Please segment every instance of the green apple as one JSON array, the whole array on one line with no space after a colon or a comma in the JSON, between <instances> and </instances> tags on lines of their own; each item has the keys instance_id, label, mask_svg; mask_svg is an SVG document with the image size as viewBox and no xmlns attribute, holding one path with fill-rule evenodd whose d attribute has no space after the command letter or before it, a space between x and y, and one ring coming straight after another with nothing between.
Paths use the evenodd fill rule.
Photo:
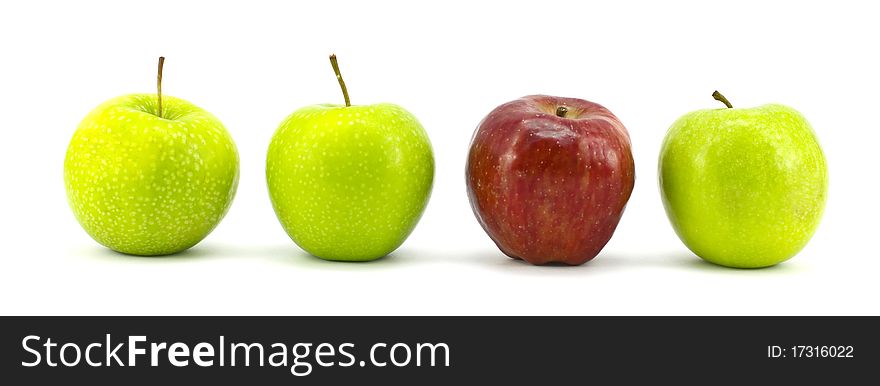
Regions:
<instances>
[{"instance_id":1,"label":"green apple","mask_svg":"<svg viewBox=\"0 0 880 386\"><path fill-rule=\"evenodd\" d=\"M239 160L235 144L221 122L208 112L182 99L161 95L161 71L163 59L159 58L159 94L133 94L110 99L93 110L82 120L69 145L64 165L64 176L69 203L77 219L88 234L102 245L121 253L147 256L172 254L190 248L209 234L226 214L236 191L239 173Z\"/></svg>"},{"instance_id":2,"label":"green apple","mask_svg":"<svg viewBox=\"0 0 880 386\"><path fill-rule=\"evenodd\" d=\"M818 227L826 200L828 182L826 160L811 126L801 114L792 108L777 104L770 104L753 108L734 108L717 90L713 97L725 103L728 108L701 110L686 114L672 125L663 143L659 160L660 188L667 215L679 237L690 250L707 261L728 267L753 268L772 266L793 257L805 246Z\"/></svg>"},{"instance_id":3,"label":"green apple","mask_svg":"<svg viewBox=\"0 0 880 386\"><path fill-rule=\"evenodd\" d=\"M266 163L267 184L274 209L281 224L293 241L310 254L327 260L356 261L374 260L390 253L402 244L414 228L426 206L431 192L434 170L433 152L427 133L415 117L400 106L385 103L352 107L335 58L330 57L345 98L345 105L322 104L305 107L293 113L283 121L271 140Z\"/></svg>"}]
</instances>

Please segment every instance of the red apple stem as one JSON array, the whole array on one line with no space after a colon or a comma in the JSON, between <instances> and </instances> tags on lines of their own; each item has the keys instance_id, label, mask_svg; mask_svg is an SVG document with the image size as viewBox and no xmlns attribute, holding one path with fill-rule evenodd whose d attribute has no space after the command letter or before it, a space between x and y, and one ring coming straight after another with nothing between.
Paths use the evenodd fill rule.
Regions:
<instances>
[{"instance_id":1,"label":"red apple stem","mask_svg":"<svg viewBox=\"0 0 880 386\"><path fill-rule=\"evenodd\" d=\"M718 90L714 91L712 95L714 99L721 102L725 104L727 108L733 108L732 104L729 102L727 98L723 96Z\"/></svg>"},{"instance_id":2,"label":"red apple stem","mask_svg":"<svg viewBox=\"0 0 880 386\"><path fill-rule=\"evenodd\" d=\"M563 106L559 106L556 110L556 115L563 118L566 117L566 116L568 112L569 111L567 107Z\"/></svg>"},{"instance_id":3,"label":"red apple stem","mask_svg":"<svg viewBox=\"0 0 880 386\"><path fill-rule=\"evenodd\" d=\"M344 98L346 107L350 107L351 105L347 88L343 79L340 72L336 56L335 54L330 54L330 61L335 74L343 93Z\"/></svg>"},{"instance_id":4,"label":"red apple stem","mask_svg":"<svg viewBox=\"0 0 880 386\"><path fill-rule=\"evenodd\" d=\"M162 95L162 75L165 57L161 56L158 62L157 87L158 111L157 115L161 118L163 116Z\"/></svg>"}]
</instances>

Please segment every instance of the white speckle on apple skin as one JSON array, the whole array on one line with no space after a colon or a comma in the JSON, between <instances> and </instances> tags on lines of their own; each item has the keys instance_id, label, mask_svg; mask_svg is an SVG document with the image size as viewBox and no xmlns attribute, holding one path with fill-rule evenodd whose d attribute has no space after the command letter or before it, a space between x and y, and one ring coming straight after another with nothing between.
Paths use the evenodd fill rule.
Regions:
<instances>
[{"instance_id":1,"label":"white speckle on apple skin","mask_svg":"<svg viewBox=\"0 0 880 386\"><path fill-rule=\"evenodd\" d=\"M291 238L302 248L313 255L330 260L363 261L382 257L396 249L413 230L427 204L432 186L434 169L433 153L427 134L415 117L399 106L388 104L343 107L331 105L311 106L298 110L285 119L273 137L267 156L267 181L271 199L280 222Z\"/></svg>"},{"instance_id":2,"label":"white speckle on apple skin","mask_svg":"<svg viewBox=\"0 0 880 386\"><path fill-rule=\"evenodd\" d=\"M239 173L238 153L232 138L216 117L182 99L163 95L163 119L156 115L156 95L133 94L115 98L103 103L86 116L80 124L69 145L64 166L65 183L70 206L84 230L98 242L120 253L149 256L173 254L188 249L200 241L215 228L229 208L237 188Z\"/></svg>"}]
</instances>

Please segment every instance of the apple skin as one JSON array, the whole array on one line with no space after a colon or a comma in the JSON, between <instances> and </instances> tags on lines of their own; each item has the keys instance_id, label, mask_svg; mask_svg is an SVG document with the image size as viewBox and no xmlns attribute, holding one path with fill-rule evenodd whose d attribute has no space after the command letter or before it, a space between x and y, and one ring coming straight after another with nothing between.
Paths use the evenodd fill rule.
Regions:
<instances>
[{"instance_id":1,"label":"apple skin","mask_svg":"<svg viewBox=\"0 0 880 386\"><path fill-rule=\"evenodd\" d=\"M662 199L668 216L678 236L693 253L707 261L724 266L740 268L755 268L771 266L791 258L805 246L818 227L826 201L828 182L826 161L815 134L806 119L794 109L777 103L754 108L726 108L695 111L683 116L672 125L663 143L659 161L659 174Z\"/></svg>"},{"instance_id":2,"label":"apple skin","mask_svg":"<svg viewBox=\"0 0 880 386\"><path fill-rule=\"evenodd\" d=\"M369 261L385 256L399 247L413 230L425 209L431 193L434 173L433 151L426 131L412 114L397 105L382 103L364 106L316 105L303 108L288 116L276 131L269 147L266 164L266 177L271 200L278 219L292 240L307 252L322 259L342 261Z\"/></svg>"},{"instance_id":3,"label":"apple skin","mask_svg":"<svg viewBox=\"0 0 880 386\"><path fill-rule=\"evenodd\" d=\"M467 188L471 206L480 224L502 252L511 257L538 265L550 263L580 265L596 256L610 239L621 217L634 185L635 174L629 134L618 118L601 105L580 99L533 95L509 102L496 108L479 124L472 140L466 167ZM556 110L561 106L568 108L565 118L557 116Z\"/></svg>"},{"instance_id":4,"label":"apple skin","mask_svg":"<svg viewBox=\"0 0 880 386\"><path fill-rule=\"evenodd\" d=\"M190 248L207 236L223 218L230 206L237 188L239 173L239 160L236 147L228 132L216 117L184 100L163 95L163 117L157 116L157 95L133 94L111 99L94 109L82 120L69 145L64 164L64 177L69 204L82 227L97 242L115 251L127 254L149 256L173 254Z\"/></svg>"}]
</instances>

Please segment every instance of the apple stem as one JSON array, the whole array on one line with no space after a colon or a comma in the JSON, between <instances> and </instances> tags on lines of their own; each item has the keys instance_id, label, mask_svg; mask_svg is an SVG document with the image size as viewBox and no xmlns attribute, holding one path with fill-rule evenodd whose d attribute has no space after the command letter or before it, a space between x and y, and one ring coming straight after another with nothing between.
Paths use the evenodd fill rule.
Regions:
<instances>
[{"instance_id":1,"label":"apple stem","mask_svg":"<svg viewBox=\"0 0 880 386\"><path fill-rule=\"evenodd\" d=\"M335 74L343 93L344 98L346 107L350 107L351 105L347 88L343 79L340 72L336 56L335 54L330 54L330 61Z\"/></svg>"},{"instance_id":2,"label":"apple stem","mask_svg":"<svg viewBox=\"0 0 880 386\"><path fill-rule=\"evenodd\" d=\"M556 110L556 114L559 118L560 117L564 118L568 112L568 108L564 106L559 106Z\"/></svg>"},{"instance_id":3,"label":"apple stem","mask_svg":"<svg viewBox=\"0 0 880 386\"><path fill-rule=\"evenodd\" d=\"M727 98L723 96L718 90L714 91L712 95L714 99L721 102L725 104L727 108L733 108L732 104L729 102Z\"/></svg>"},{"instance_id":4,"label":"apple stem","mask_svg":"<svg viewBox=\"0 0 880 386\"><path fill-rule=\"evenodd\" d=\"M158 107L158 113L157 115L161 118L163 114L162 97L162 75L165 57L161 56L159 59L158 64L157 85Z\"/></svg>"}]
</instances>

